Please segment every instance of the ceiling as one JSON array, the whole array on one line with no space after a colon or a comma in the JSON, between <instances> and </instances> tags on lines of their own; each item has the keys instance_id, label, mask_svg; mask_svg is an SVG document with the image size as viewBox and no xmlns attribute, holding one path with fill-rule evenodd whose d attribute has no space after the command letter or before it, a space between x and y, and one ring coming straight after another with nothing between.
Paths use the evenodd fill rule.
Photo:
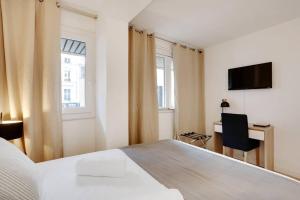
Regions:
<instances>
[{"instance_id":1,"label":"ceiling","mask_svg":"<svg viewBox=\"0 0 300 200\"><path fill-rule=\"evenodd\" d=\"M62 2L63 3L75 8L82 9L89 12L99 14L97 15L114 18L128 22L131 20L143 9L152 1L150 0L61 0Z\"/></svg>"},{"instance_id":2,"label":"ceiling","mask_svg":"<svg viewBox=\"0 0 300 200\"><path fill-rule=\"evenodd\" d=\"M202 48L254 32L296 18L300 17L300 0L154 0L130 22L138 28L157 33L161 37L169 39L173 41L182 42L190 45L194 47Z\"/></svg>"}]
</instances>

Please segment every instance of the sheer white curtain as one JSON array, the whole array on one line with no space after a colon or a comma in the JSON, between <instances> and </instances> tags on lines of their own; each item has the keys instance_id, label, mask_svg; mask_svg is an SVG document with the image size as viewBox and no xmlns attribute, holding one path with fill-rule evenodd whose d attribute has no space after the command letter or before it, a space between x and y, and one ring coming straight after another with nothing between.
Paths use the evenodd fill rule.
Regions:
<instances>
[{"instance_id":1,"label":"sheer white curtain","mask_svg":"<svg viewBox=\"0 0 300 200\"><path fill-rule=\"evenodd\" d=\"M173 48L173 53L175 76L175 137L182 133L187 132L191 132L204 133L205 129L204 108L204 74L203 57L203 53L199 53L198 51L183 47L178 44Z\"/></svg>"},{"instance_id":2,"label":"sheer white curtain","mask_svg":"<svg viewBox=\"0 0 300 200\"><path fill-rule=\"evenodd\" d=\"M158 109L157 94L156 71L155 39L153 35L147 35L146 33L137 31L130 27L129 32L129 144L146 143L150 143L158 140Z\"/></svg>"},{"instance_id":3,"label":"sheer white curtain","mask_svg":"<svg viewBox=\"0 0 300 200\"><path fill-rule=\"evenodd\" d=\"M62 157L62 143L60 91L60 12L56 5L56 0L47 0L43 1L33 0L1 0L0 49L0 105L0 111L4 112L5 119L18 119L23 120L26 150L29 157L35 161L41 161Z\"/></svg>"}]
</instances>

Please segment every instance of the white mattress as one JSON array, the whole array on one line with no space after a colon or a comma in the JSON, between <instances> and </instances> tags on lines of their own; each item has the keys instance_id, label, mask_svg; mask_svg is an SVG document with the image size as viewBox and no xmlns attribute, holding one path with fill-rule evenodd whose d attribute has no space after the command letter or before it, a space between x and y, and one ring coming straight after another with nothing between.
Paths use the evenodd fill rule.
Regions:
<instances>
[{"instance_id":1,"label":"white mattress","mask_svg":"<svg viewBox=\"0 0 300 200\"><path fill-rule=\"evenodd\" d=\"M126 176L122 178L89 177L77 176L75 173L75 165L77 160L86 157L96 157L102 154L122 154L128 156L120 150L111 150L87 154L71 157L40 163L38 165L41 173L42 183L42 199L45 200L116 200L128 200L141 195L154 193L166 189L165 187L149 175L149 174L136 164L128 157L127 167L128 171Z\"/></svg>"}]
</instances>

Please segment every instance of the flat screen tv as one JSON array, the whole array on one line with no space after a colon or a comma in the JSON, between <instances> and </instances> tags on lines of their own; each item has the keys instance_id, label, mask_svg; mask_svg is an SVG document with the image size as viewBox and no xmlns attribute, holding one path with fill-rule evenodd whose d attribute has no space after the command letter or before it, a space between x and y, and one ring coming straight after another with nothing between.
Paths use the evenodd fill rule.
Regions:
<instances>
[{"instance_id":1,"label":"flat screen tv","mask_svg":"<svg viewBox=\"0 0 300 200\"><path fill-rule=\"evenodd\" d=\"M267 62L269 63L265 63L248 66L235 68L232 68L228 70L228 89L231 90L255 89L272 88L272 62Z\"/></svg>"}]
</instances>

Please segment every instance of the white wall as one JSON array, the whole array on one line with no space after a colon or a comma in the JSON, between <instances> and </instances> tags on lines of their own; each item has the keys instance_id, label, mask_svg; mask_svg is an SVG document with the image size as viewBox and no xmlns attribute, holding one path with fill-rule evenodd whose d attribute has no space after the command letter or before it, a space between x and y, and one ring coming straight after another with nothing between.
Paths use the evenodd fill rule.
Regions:
<instances>
[{"instance_id":1,"label":"white wall","mask_svg":"<svg viewBox=\"0 0 300 200\"><path fill-rule=\"evenodd\" d=\"M97 59L96 76L97 112L96 127L97 149L102 149L123 147L128 145L128 23L120 20L102 17L97 21Z\"/></svg>"},{"instance_id":2,"label":"white wall","mask_svg":"<svg viewBox=\"0 0 300 200\"><path fill-rule=\"evenodd\" d=\"M83 119L79 120L63 121L63 140L64 156L69 156L81 154L95 151L95 119Z\"/></svg>"},{"instance_id":3,"label":"white wall","mask_svg":"<svg viewBox=\"0 0 300 200\"><path fill-rule=\"evenodd\" d=\"M210 47L205 49L205 75L206 121L207 133L212 134L213 128L213 122L220 119L220 103L222 98L227 98L231 106L226 112L247 113L250 122L258 122L262 121L269 122L275 127L275 170L296 177L300 178L300 156L299 152L300 140L300 130L298 125L300 118L300 94L299 90L300 82L300 18L292 21L263 30L240 38ZM233 91L227 91L227 69L230 68L260 63L273 61L273 89Z\"/></svg>"},{"instance_id":4,"label":"white wall","mask_svg":"<svg viewBox=\"0 0 300 200\"><path fill-rule=\"evenodd\" d=\"M174 111L172 110L161 110L163 111L159 111L159 140L170 139L174 138L173 137L174 131Z\"/></svg>"}]
</instances>

